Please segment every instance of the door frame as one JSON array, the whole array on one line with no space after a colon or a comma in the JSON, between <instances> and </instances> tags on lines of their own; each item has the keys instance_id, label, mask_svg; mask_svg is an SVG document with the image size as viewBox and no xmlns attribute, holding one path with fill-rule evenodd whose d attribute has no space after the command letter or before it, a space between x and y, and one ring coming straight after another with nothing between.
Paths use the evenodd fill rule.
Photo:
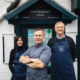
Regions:
<instances>
[{"instance_id":1,"label":"door frame","mask_svg":"<svg viewBox=\"0 0 80 80\"><path fill-rule=\"evenodd\" d=\"M23 34L25 34L26 35L26 41L25 44L27 44L25 46L28 46L28 29L36 29L36 28L41 28L41 29L52 29L52 37L54 37L56 34L54 30L54 24L49 24L47 25L47 24L31 24L31 25L21 25L21 26L14 26L14 32L16 35L19 35L19 34L22 35L21 33L22 28L25 28L26 27L26 29L23 29L23 30L26 30L27 33L27 35L25 34L25 32ZM37 26L39 26L37 27ZM40 27L41 26L41 27ZM26 30L27 29L27 30ZM23 37L24 37L24 36Z\"/></svg>"}]
</instances>

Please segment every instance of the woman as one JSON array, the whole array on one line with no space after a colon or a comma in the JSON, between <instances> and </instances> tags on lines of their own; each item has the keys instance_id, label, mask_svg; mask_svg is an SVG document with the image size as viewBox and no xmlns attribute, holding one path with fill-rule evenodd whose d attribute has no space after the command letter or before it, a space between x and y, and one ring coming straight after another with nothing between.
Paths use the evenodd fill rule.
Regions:
<instances>
[{"instance_id":1,"label":"woman","mask_svg":"<svg viewBox=\"0 0 80 80\"><path fill-rule=\"evenodd\" d=\"M23 46L24 42L23 37L21 35L17 35L15 38L14 44L15 42L15 48L11 50L10 55L9 64L9 68L12 74L12 76L11 80L26 80L26 72L27 66L26 65L19 62L19 59L21 55L25 52L25 50L29 49ZM13 66L13 64L14 64L14 65Z\"/></svg>"}]
</instances>

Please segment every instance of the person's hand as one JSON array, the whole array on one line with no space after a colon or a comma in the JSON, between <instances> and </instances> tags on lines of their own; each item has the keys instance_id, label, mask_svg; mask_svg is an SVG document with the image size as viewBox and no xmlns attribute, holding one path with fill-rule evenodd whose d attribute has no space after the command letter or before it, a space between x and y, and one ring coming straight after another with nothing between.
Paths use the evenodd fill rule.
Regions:
<instances>
[{"instance_id":1,"label":"person's hand","mask_svg":"<svg viewBox=\"0 0 80 80\"><path fill-rule=\"evenodd\" d=\"M26 55L25 57L28 58L30 57Z\"/></svg>"},{"instance_id":2,"label":"person's hand","mask_svg":"<svg viewBox=\"0 0 80 80\"><path fill-rule=\"evenodd\" d=\"M32 57L31 61L34 62L38 60L40 59L38 58L33 59Z\"/></svg>"}]
</instances>

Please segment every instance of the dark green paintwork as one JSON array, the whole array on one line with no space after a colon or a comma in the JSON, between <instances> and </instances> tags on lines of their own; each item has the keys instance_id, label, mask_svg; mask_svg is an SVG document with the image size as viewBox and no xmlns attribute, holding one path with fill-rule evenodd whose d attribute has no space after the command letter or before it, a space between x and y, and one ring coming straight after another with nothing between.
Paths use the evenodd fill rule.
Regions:
<instances>
[{"instance_id":1,"label":"dark green paintwork","mask_svg":"<svg viewBox=\"0 0 80 80\"><path fill-rule=\"evenodd\" d=\"M77 0L77 8L80 8L80 0Z\"/></svg>"},{"instance_id":2,"label":"dark green paintwork","mask_svg":"<svg viewBox=\"0 0 80 80\"><path fill-rule=\"evenodd\" d=\"M18 26L14 26L14 33L16 33L16 35L20 34L20 27Z\"/></svg>"},{"instance_id":3,"label":"dark green paintwork","mask_svg":"<svg viewBox=\"0 0 80 80\"><path fill-rule=\"evenodd\" d=\"M61 6L61 5L54 1L53 2L50 0L43 0L46 2L61 12L62 12L62 14L66 15L68 17L72 20L76 20L77 18L77 16L73 14L69 11Z\"/></svg>"},{"instance_id":4,"label":"dark green paintwork","mask_svg":"<svg viewBox=\"0 0 80 80\"><path fill-rule=\"evenodd\" d=\"M57 3L55 1L53 2L50 0L43 0L50 5L58 10L63 14L68 17L68 18L72 20L76 20L77 18L77 16L73 14L69 11L67 10ZM7 20L8 20L12 18L14 16L18 14L22 11L27 8L39 0L32 0L28 2L27 2L19 7L10 12L3 17ZM63 18L64 20L64 17ZM65 16L65 18L66 18L66 17Z\"/></svg>"},{"instance_id":5,"label":"dark green paintwork","mask_svg":"<svg viewBox=\"0 0 80 80\"><path fill-rule=\"evenodd\" d=\"M80 16L78 19L78 30L77 43L77 51L78 63L78 80L80 80Z\"/></svg>"},{"instance_id":6,"label":"dark green paintwork","mask_svg":"<svg viewBox=\"0 0 80 80\"><path fill-rule=\"evenodd\" d=\"M33 21L29 20L31 21L21 20L9 20L9 24L17 25L21 25L34 24L54 24L59 21L63 21L65 24L73 22L71 21L73 20L54 20L56 21L52 20L36 20L38 21L34 20Z\"/></svg>"}]
</instances>

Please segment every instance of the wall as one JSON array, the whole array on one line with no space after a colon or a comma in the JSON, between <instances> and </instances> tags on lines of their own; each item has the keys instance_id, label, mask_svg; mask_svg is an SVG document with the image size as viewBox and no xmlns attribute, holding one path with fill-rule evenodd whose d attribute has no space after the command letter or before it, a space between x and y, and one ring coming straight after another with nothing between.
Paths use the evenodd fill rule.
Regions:
<instances>
[{"instance_id":1,"label":"wall","mask_svg":"<svg viewBox=\"0 0 80 80\"><path fill-rule=\"evenodd\" d=\"M74 40L76 44L76 35L78 34L77 30L78 32L78 24L76 19L74 22L73 20L71 24L67 24L65 27L65 34L68 35L74 39Z\"/></svg>"},{"instance_id":2,"label":"wall","mask_svg":"<svg viewBox=\"0 0 80 80\"><path fill-rule=\"evenodd\" d=\"M56 1L58 3L62 6L70 11L71 11L71 0L53 0L51 1Z\"/></svg>"},{"instance_id":3,"label":"wall","mask_svg":"<svg viewBox=\"0 0 80 80\"><path fill-rule=\"evenodd\" d=\"M10 80L11 74L11 73L8 67L8 64L3 63L3 45L2 36L5 34L14 34L14 26L9 24L8 23L6 20L3 20L0 24L0 80Z\"/></svg>"},{"instance_id":4,"label":"wall","mask_svg":"<svg viewBox=\"0 0 80 80\"><path fill-rule=\"evenodd\" d=\"M74 22L73 20L71 24L67 24L65 27L65 34L71 37L71 39L72 37L74 41L76 44L76 36L78 33L78 23L76 19ZM77 68L77 62L75 62L74 63L75 74L76 76L76 80L78 79ZM77 61L77 59L75 60Z\"/></svg>"},{"instance_id":5,"label":"wall","mask_svg":"<svg viewBox=\"0 0 80 80\"><path fill-rule=\"evenodd\" d=\"M0 14L1 14L5 11L6 11L7 8L11 3L12 2L16 0L0 0ZM67 9L71 11L71 0L55 0L57 2L61 5ZM19 5L20 5L26 2L27 1L29 0L21 0ZM5 2L7 1L12 1L10 2ZM55 1L53 0L51 0L53 1ZM5 7L4 5L5 3ZM65 3L66 3L66 4L65 5Z\"/></svg>"}]
</instances>

